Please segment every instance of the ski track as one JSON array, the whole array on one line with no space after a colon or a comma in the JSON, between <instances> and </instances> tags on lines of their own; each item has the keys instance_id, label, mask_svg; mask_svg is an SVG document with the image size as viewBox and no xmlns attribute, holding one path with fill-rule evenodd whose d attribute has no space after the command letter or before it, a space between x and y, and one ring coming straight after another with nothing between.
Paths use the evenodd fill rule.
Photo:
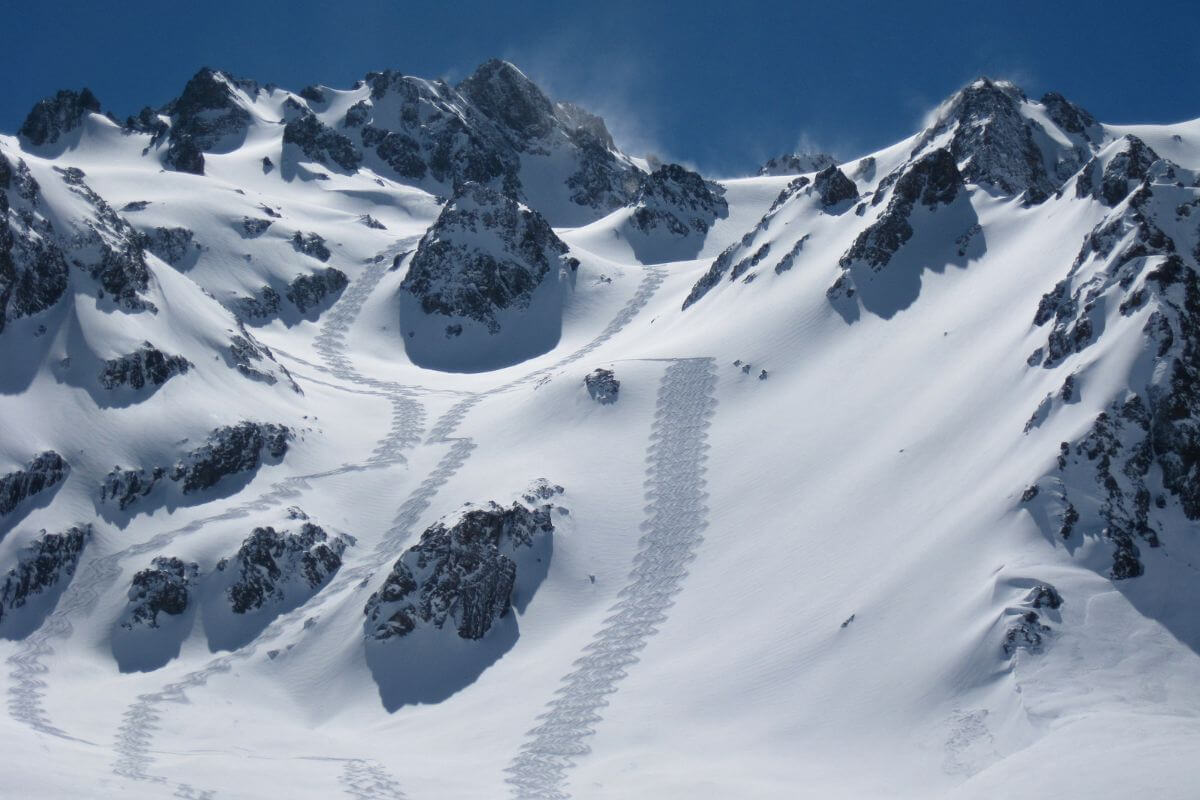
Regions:
<instances>
[{"instance_id":1,"label":"ski track","mask_svg":"<svg viewBox=\"0 0 1200 800\"><path fill-rule=\"evenodd\" d=\"M707 430L715 410L716 362L710 358L673 360L662 378L648 451L644 532L630 576L604 624L564 678L547 708L506 770L513 797L562 800L570 796L564 788L568 770L591 749L586 741L602 718L601 711L649 639L664 621L687 573L687 564L694 558L706 524L705 466Z\"/></svg>"},{"instance_id":2,"label":"ski track","mask_svg":"<svg viewBox=\"0 0 1200 800\"><path fill-rule=\"evenodd\" d=\"M452 445L436 467L400 506L393 523L367 559L338 573L338 577L311 599L294 610L276 618L253 642L234 652L210 660L205 666L164 687L160 691L142 694L124 713L116 735L114 773L134 780L166 782L166 777L150 774L152 740L160 725L163 703L188 702L186 690L205 686L211 676L230 671L234 662L247 659L308 616L316 607L338 592L366 583L378 567L394 560L442 486L461 468L477 445L468 437L451 436L471 409L488 396L510 391L587 356L627 325L649 301L665 279L666 271L660 267L649 267L634 295L595 339L555 362L488 391L467 395L438 419L427 437L425 445L448 443ZM310 365L347 382L370 387L367 393L388 396L394 405L391 430L360 469L395 464L399 449L416 443L410 418L423 416L423 409L411 396L421 389L359 375L348 358L345 337L365 302L389 269L392 259L412 242L403 240L374 260L327 314L313 345L328 366ZM404 798L402 790L381 765L359 759L347 761L340 778L345 793L359 798Z\"/></svg>"},{"instance_id":3,"label":"ski track","mask_svg":"<svg viewBox=\"0 0 1200 800\"><path fill-rule=\"evenodd\" d=\"M352 759L345 762L339 780L346 794L358 800L405 800L406 796L393 776L377 762L359 759Z\"/></svg>"}]
</instances>

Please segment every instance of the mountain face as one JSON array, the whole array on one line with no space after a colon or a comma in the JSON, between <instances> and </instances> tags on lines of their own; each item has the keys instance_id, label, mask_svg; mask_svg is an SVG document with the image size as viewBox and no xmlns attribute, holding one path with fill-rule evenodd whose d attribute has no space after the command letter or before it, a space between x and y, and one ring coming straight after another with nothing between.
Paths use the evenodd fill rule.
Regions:
<instances>
[{"instance_id":1,"label":"mountain face","mask_svg":"<svg viewBox=\"0 0 1200 800\"><path fill-rule=\"evenodd\" d=\"M511 63L492 60L458 83L374 71L349 88L285 89L202 68L171 102L118 121L88 89L57 91L0 145L0 628L9 703L0 723L13 796L234 797L424 797L788 797L799 784L822 796L927 798L1191 796L1200 713L1200 300L1200 123L1112 126L1053 91L1033 100L1010 82L979 78L940 104L909 139L846 161L818 153L779 156L748 178L720 179L623 152L599 116L548 95Z\"/></svg>"}]
</instances>

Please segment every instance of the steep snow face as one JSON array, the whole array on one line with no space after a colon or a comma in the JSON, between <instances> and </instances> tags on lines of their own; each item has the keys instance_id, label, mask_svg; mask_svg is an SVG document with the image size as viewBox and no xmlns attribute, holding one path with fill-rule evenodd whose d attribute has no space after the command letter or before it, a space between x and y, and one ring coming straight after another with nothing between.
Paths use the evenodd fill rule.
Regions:
<instances>
[{"instance_id":1,"label":"steep snow face","mask_svg":"<svg viewBox=\"0 0 1200 800\"><path fill-rule=\"evenodd\" d=\"M1009 83L978 80L948 99L910 139L842 163L780 159L767 175L722 181L622 154L599 117L548 97L512 64L494 60L457 85L380 72L349 88L279 89L202 69L174 102L115 123L88 92L63 92L37 107L21 134L0 137L0 669L6 682L5 791L14 795L271 796L283 784L293 796L777 798L797 793L861 798L1128 797L1138 792L1185 799L1198 783L1200 549L1200 123L1110 127L1055 93L1034 102Z\"/></svg>"}]
</instances>

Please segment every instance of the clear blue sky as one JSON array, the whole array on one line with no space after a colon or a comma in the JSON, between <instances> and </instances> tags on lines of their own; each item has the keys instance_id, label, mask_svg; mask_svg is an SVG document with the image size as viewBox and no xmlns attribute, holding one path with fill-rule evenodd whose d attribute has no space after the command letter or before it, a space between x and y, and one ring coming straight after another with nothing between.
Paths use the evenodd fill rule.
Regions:
<instances>
[{"instance_id":1,"label":"clear blue sky","mask_svg":"<svg viewBox=\"0 0 1200 800\"><path fill-rule=\"evenodd\" d=\"M1033 96L1054 88L1108 122L1168 122L1200 117L1200 2L1004 2L883 2L625 2L401 2L397 0L250 0L79 2L8 3L0 12L0 131L14 132L35 100L60 88L89 86L118 117L171 100L200 65L296 89L313 82L347 87L369 70L391 68L419 76L459 79L488 57L507 57L558 99L572 99L606 116L620 143L634 152L652 151L720 175L745 172L770 155L803 146L821 148L847 158L892 142L917 129L924 111L980 73L1014 79Z\"/></svg>"}]
</instances>

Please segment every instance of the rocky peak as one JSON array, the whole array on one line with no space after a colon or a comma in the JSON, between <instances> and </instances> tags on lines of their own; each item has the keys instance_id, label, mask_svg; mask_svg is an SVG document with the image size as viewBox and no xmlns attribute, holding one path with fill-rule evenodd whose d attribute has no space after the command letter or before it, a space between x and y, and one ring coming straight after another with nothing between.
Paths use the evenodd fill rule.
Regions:
<instances>
[{"instance_id":1,"label":"rocky peak","mask_svg":"<svg viewBox=\"0 0 1200 800\"><path fill-rule=\"evenodd\" d=\"M501 330L495 312L508 308L526 308L537 288L569 250L542 216L510 196L483 185L468 182L458 190L420 242L400 289L419 300L423 313L470 319L485 325L492 334Z\"/></svg>"},{"instance_id":2,"label":"rocky peak","mask_svg":"<svg viewBox=\"0 0 1200 800\"><path fill-rule=\"evenodd\" d=\"M168 105L166 109L172 120L169 137L170 142L165 162L176 170L203 175L204 167L203 153L216 147L225 136L243 132L250 123L250 114L239 102L234 93L235 88L252 93L257 93L257 85L250 81L235 79L205 66L189 80L179 98Z\"/></svg>"},{"instance_id":3,"label":"rocky peak","mask_svg":"<svg viewBox=\"0 0 1200 800\"><path fill-rule=\"evenodd\" d=\"M223 72L204 66L186 84L180 96L166 108L173 117L184 119L193 118L205 111L213 111L228 110L238 104L232 90L238 88L251 93L257 92L257 84L252 81L234 78Z\"/></svg>"},{"instance_id":4,"label":"rocky peak","mask_svg":"<svg viewBox=\"0 0 1200 800\"><path fill-rule=\"evenodd\" d=\"M78 126L86 113L100 113L100 103L89 89L85 88L78 92L71 90L60 90L53 96L39 101L30 112L19 130L19 134L35 146L39 146L56 142L60 136L72 130Z\"/></svg>"},{"instance_id":5,"label":"rocky peak","mask_svg":"<svg viewBox=\"0 0 1200 800\"><path fill-rule=\"evenodd\" d=\"M958 92L942 107L934 125L926 130L913 154L918 155L946 134L950 135L949 148L967 181L1013 196L1024 194L1027 202L1040 203L1058 188L1059 182L1051 178L1045 167L1046 157L1035 142L1034 133L1038 125L1022 113L1022 104L1028 101L1022 90L1012 83L981 78ZM1075 156L1073 163L1082 161Z\"/></svg>"},{"instance_id":6,"label":"rocky peak","mask_svg":"<svg viewBox=\"0 0 1200 800\"><path fill-rule=\"evenodd\" d=\"M542 138L550 132L554 119L554 107L542 91L518 69L509 62L493 59L479 66L473 74L458 85L457 90L468 99L483 114L513 136L514 142L519 145L529 140Z\"/></svg>"},{"instance_id":7,"label":"rocky peak","mask_svg":"<svg viewBox=\"0 0 1200 800\"><path fill-rule=\"evenodd\" d=\"M761 176L774 176L797 175L821 171L830 167L836 166L836 160L830 155L822 153L804 153L798 152L771 158L759 168L757 174Z\"/></svg>"}]
</instances>

